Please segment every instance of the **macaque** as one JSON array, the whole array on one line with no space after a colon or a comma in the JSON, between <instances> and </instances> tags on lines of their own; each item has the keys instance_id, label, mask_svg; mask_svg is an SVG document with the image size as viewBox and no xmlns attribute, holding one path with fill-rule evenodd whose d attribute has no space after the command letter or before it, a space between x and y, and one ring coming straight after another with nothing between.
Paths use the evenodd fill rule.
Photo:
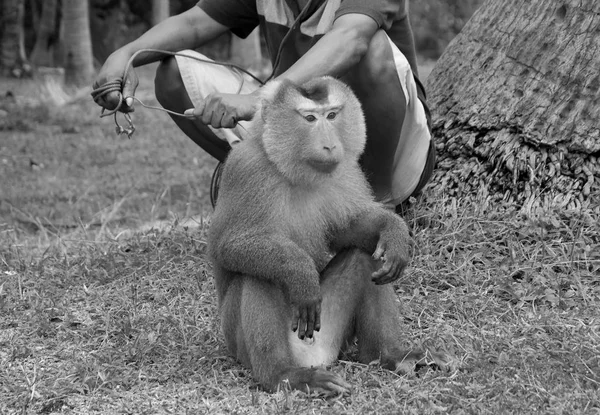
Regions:
<instances>
[{"instance_id":1,"label":"macaque","mask_svg":"<svg viewBox=\"0 0 600 415\"><path fill-rule=\"evenodd\" d=\"M445 366L445 356L428 352L402 350L401 322L395 293L390 283L400 277L409 260L411 239L405 221L375 201L359 162L366 140L366 126L359 101L347 85L331 77L320 77L299 86L287 81L273 81L262 88L260 109L248 129L249 137L233 147L225 163L218 198L209 233L209 252L214 268L222 327L228 347L232 354L252 371L253 375L266 390L273 391L285 385L293 389L347 393L351 386L339 376L323 368L335 360L347 341L357 338L360 361L368 363L379 359L382 366L394 371L409 371L428 357Z\"/></svg>"}]
</instances>

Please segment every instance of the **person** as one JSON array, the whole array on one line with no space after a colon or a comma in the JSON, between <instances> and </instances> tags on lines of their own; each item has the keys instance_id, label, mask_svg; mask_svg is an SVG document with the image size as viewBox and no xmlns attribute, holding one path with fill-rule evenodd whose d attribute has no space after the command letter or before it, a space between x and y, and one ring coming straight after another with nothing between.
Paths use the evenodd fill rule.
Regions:
<instances>
[{"instance_id":1,"label":"person","mask_svg":"<svg viewBox=\"0 0 600 415\"><path fill-rule=\"evenodd\" d=\"M367 126L367 143L361 162L376 199L393 209L420 192L432 174L435 157L423 87L416 77L418 73L413 35L409 20L408 0L225 0L202 0L189 10L159 23L137 39L112 53L101 68L94 83L95 89L122 77L124 69L132 56L141 49L159 49L173 52L182 51L186 56L167 56L159 52L139 53L133 60L134 67L160 60L155 79L155 90L158 101L164 108L181 113L185 112L189 117L171 116L183 133L222 163L231 147L244 136L243 122L251 119L258 107L259 83L229 68L198 61L188 57L205 58L190 49L198 48L229 30L240 37L247 37L258 25L264 37L273 66L273 79L285 79L300 84L314 77L325 75L337 77L349 84L361 102ZM123 112L131 112L137 79L132 69L122 84ZM120 101L119 92L111 92L95 101L105 109L114 109ZM219 167L210 193L216 195Z\"/></svg>"}]
</instances>

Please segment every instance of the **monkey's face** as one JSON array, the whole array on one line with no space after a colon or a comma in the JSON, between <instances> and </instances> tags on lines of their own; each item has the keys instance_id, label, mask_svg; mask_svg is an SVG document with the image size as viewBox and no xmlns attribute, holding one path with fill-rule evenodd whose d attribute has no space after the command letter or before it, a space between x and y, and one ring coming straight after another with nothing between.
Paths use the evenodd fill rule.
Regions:
<instances>
[{"instance_id":1,"label":"monkey's face","mask_svg":"<svg viewBox=\"0 0 600 415\"><path fill-rule=\"evenodd\" d=\"M281 82L271 94L272 99L263 101L262 113L264 124L263 144L269 158L285 176L295 182L312 182L320 177L335 174L341 163L356 163L365 146L365 130L364 119L358 100L347 86L341 82L329 77L322 77L311 81L300 87L288 82Z\"/></svg>"}]
</instances>

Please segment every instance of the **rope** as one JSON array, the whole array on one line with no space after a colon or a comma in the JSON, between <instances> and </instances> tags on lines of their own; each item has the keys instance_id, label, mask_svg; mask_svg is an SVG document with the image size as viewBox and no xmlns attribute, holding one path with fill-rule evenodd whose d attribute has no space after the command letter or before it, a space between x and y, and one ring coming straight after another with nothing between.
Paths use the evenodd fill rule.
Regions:
<instances>
[{"instance_id":1,"label":"rope","mask_svg":"<svg viewBox=\"0 0 600 415\"><path fill-rule=\"evenodd\" d=\"M157 49L141 49L133 54L125 66L122 77L112 81L110 81L99 87L94 89L91 93L92 97L96 103L110 93L115 92L119 92L119 103L115 108L106 112L104 108L101 117L110 116L121 110L124 101L129 98L133 98L144 107L163 111L173 115L185 117L184 114L158 107L146 105L140 100L134 96L123 97L122 93L123 83L128 76L130 71L133 66L133 62L136 57L142 53L159 53L172 56L181 56L202 62L231 68L248 75L258 82L263 85L263 81L245 69L234 64L210 60L196 57L180 52L173 52ZM243 75L238 73L240 76L240 85L238 92L242 89L244 80Z\"/></svg>"},{"instance_id":2,"label":"rope","mask_svg":"<svg viewBox=\"0 0 600 415\"><path fill-rule=\"evenodd\" d=\"M157 49L142 49L135 52L128 61L124 69L122 77L106 83L92 90L91 94L94 101L100 105L100 101L110 93L117 92L119 97L119 101L116 107L111 110L102 109L100 116L101 118L113 115L116 126L116 130L117 134L126 134L130 139L136 129L130 115L123 110L123 103L130 98L134 100L145 108L164 112L176 116L189 118L188 115L156 106L146 104L138 98L134 96L130 96L124 97L122 92L124 80L127 79L135 58L142 53L159 53L172 56L181 56L205 63L228 67L232 69L239 75L240 83L237 93L241 92L244 82L244 78L243 73L256 80L259 84L264 85L263 81L245 69L235 64L220 62L188 55L188 54L180 52L173 52ZM128 123L128 127L123 127L118 123L117 116L117 112L123 112L125 118Z\"/></svg>"},{"instance_id":3,"label":"rope","mask_svg":"<svg viewBox=\"0 0 600 415\"><path fill-rule=\"evenodd\" d=\"M300 22L304 17L307 13L309 9L312 5L313 0L309 0L292 24L292 25L282 39L279 46L274 63L273 64L273 69L270 75L265 82L265 83L269 81L274 77L277 70L279 66L283 48L288 39L296 28L297 28Z\"/></svg>"}]
</instances>

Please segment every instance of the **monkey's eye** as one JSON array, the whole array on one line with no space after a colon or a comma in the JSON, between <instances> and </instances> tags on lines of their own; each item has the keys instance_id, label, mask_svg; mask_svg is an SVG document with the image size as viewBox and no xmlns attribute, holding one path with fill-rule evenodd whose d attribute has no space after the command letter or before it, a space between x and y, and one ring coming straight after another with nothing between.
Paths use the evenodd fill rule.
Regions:
<instances>
[{"instance_id":1,"label":"monkey's eye","mask_svg":"<svg viewBox=\"0 0 600 415\"><path fill-rule=\"evenodd\" d=\"M312 122L316 121L316 117L314 115L308 114L310 115L306 115L305 118L308 122Z\"/></svg>"},{"instance_id":2,"label":"monkey's eye","mask_svg":"<svg viewBox=\"0 0 600 415\"><path fill-rule=\"evenodd\" d=\"M331 120L335 119L337 114L335 112L331 112L327 114L327 119Z\"/></svg>"}]
</instances>

